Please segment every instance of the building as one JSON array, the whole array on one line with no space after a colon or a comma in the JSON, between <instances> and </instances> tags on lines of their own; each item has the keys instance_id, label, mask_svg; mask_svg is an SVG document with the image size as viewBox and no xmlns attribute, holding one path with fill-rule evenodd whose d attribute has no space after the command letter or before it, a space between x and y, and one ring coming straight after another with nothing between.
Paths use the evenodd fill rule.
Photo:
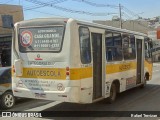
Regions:
<instances>
[{"instance_id":1,"label":"building","mask_svg":"<svg viewBox=\"0 0 160 120\"><path fill-rule=\"evenodd\" d=\"M145 20L125 20L127 21L122 21L122 28L125 29L139 32L147 34L148 31L151 31L155 29L151 27L149 27L149 22ZM98 20L96 20L92 22L101 24L115 27L120 28L120 21L118 20L108 20L104 21Z\"/></svg>"},{"instance_id":2,"label":"building","mask_svg":"<svg viewBox=\"0 0 160 120\"><path fill-rule=\"evenodd\" d=\"M0 66L8 66L10 65L11 51L10 52L11 48L12 34L12 25L17 22L20 21L24 20L23 14L23 10L22 6L14 5L12 5L0 4Z\"/></svg>"}]
</instances>

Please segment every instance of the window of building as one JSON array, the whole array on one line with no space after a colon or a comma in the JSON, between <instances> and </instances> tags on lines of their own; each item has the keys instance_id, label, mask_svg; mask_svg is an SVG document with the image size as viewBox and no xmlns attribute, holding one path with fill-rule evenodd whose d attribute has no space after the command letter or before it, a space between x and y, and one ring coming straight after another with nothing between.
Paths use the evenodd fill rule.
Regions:
<instances>
[{"instance_id":1,"label":"window of building","mask_svg":"<svg viewBox=\"0 0 160 120\"><path fill-rule=\"evenodd\" d=\"M3 66L1 67L11 66L11 51L12 37L10 36L6 36L4 37L0 37L0 67Z\"/></svg>"},{"instance_id":2,"label":"window of building","mask_svg":"<svg viewBox=\"0 0 160 120\"><path fill-rule=\"evenodd\" d=\"M123 42L123 48L124 60L127 60L136 59L135 43L135 37L133 35L129 35L125 34L122 36Z\"/></svg>"},{"instance_id":3,"label":"window of building","mask_svg":"<svg viewBox=\"0 0 160 120\"><path fill-rule=\"evenodd\" d=\"M80 45L80 51L81 61L83 64L87 64L91 62L91 53L90 38L90 33L88 28L84 27L80 27L79 30Z\"/></svg>"},{"instance_id":4,"label":"window of building","mask_svg":"<svg viewBox=\"0 0 160 120\"><path fill-rule=\"evenodd\" d=\"M11 41L12 43L12 37L10 36L6 36L8 37L0 37L0 49L3 48L11 48L11 43L12 45Z\"/></svg>"},{"instance_id":5,"label":"window of building","mask_svg":"<svg viewBox=\"0 0 160 120\"><path fill-rule=\"evenodd\" d=\"M5 68L5 67L1 69L0 72L0 84L11 83L11 68Z\"/></svg>"},{"instance_id":6,"label":"window of building","mask_svg":"<svg viewBox=\"0 0 160 120\"><path fill-rule=\"evenodd\" d=\"M121 35L120 33L116 33L108 31L106 31L105 41L106 45L106 60L109 61L118 61L122 60L122 42Z\"/></svg>"}]
</instances>

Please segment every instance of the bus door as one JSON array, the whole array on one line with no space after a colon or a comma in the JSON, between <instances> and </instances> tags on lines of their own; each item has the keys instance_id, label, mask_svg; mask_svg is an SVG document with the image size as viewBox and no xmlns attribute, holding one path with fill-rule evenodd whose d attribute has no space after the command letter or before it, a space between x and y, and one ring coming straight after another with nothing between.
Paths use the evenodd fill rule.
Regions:
<instances>
[{"instance_id":1,"label":"bus door","mask_svg":"<svg viewBox=\"0 0 160 120\"><path fill-rule=\"evenodd\" d=\"M102 96L102 34L98 33L91 33L92 41L92 45L93 61L93 100L98 99L96 98L101 98Z\"/></svg>"},{"instance_id":2,"label":"bus door","mask_svg":"<svg viewBox=\"0 0 160 120\"><path fill-rule=\"evenodd\" d=\"M136 39L136 44L137 48L136 46L137 60L137 71L136 76L137 80L136 78L136 84L140 84L142 81L141 77L142 79L141 75L142 77L142 40L140 39Z\"/></svg>"}]
</instances>

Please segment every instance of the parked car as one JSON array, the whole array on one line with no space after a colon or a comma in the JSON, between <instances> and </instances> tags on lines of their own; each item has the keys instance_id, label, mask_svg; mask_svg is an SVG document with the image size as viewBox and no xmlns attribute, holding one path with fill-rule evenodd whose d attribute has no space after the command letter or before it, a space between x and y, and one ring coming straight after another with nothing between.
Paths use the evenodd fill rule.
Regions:
<instances>
[{"instance_id":1,"label":"parked car","mask_svg":"<svg viewBox=\"0 0 160 120\"><path fill-rule=\"evenodd\" d=\"M1 67L0 70L0 105L2 109L9 109L13 107L15 103L15 98L12 92L11 77L11 67Z\"/></svg>"}]
</instances>

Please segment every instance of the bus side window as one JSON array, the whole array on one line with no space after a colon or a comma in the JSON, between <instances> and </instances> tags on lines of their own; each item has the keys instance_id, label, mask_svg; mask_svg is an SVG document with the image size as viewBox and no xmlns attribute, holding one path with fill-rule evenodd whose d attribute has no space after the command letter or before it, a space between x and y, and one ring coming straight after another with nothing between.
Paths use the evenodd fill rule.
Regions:
<instances>
[{"instance_id":1,"label":"bus side window","mask_svg":"<svg viewBox=\"0 0 160 120\"><path fill-rule=\"evenodd\" d=\"M88 28L84 27L80 27L79 30L79 35L80 45L80 49L81 61L83 64L87 64L91 62L91 53L90 38L90 33Z\"/></svg>"},{"instance_id":2,"label":"bus side window","mask_svg":"<svg viewBox=\"0 0 160 120\"><path fill-rule=\"evenodd\" d=\"M135 44L135 37L133 35L129 35L125 34L122 36L123 42L123 48L124 60L129 60L136 59Z\"/></svg>"},{"instance_id":3,"label":"bus side window","mask_svg":"<svg viewBox=\"0 0 160 120\"><path fill-rule=\"evenodd\" d=\"M114 33L107 31L106 32L105 40L106 50L106 60L109 61L118 61L122 60L122 43L121 34L119 33Z\"/></svg>"},{"instance_id":4,"label":"bus side window","mask_svg":"<svg viewBox=\"0 0 160 120\"><path fill-rule=\"evenodd\" d=\"M113 41L113 37L112 33L107 31L106 35L105 39L106 38L105 42L106 48L106 60L108 61L112 61L113 60L113 56L112 47L110 47L114 45Z\"/></svg>"},{"instance_id":5,"label":"bus side window","mask_svg":"<svg viewBox=\"0 0 160 120\"><path fill-rule=\"evenodd\" d=\"M145 59L151 62L152 60L152 43L149 38L145 38Z\"/></svg>"},{"instance_id":6,"label":"bus side window","mask_svg":"<svg viewBox=\"0 0 160 120\"><path fill-rule=\"evenodd\" d=\"M112 49L108 49L107 51L107 55L106 56L108 61L111 61L113 59L112 54Z\"/></svg>"}]
</instances>

